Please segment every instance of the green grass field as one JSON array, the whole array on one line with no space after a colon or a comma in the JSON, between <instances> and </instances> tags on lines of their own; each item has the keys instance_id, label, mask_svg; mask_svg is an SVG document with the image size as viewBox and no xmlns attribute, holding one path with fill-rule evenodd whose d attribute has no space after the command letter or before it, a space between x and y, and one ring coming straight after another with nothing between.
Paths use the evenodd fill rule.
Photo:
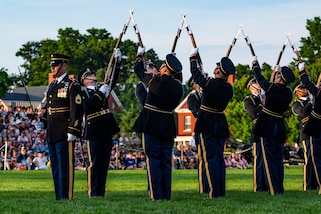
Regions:
<instances>
[{"instance_id":1,"label":"green grass field","mask_svg":"<svg viewBox=\"0 0 321 214\"><path fill-rule=\"evenodd\" d=\"M270 196L267 192L261 193L254 193L252 189L252 169L240 170L227 169L226 193L226 197L213 199L207 199L207 195L198 193L197 170L174 170L172 178L172 198L170 201L152 202L147 194L146 171L144 170L128 171L130 170L109 171L105 198L88 198L87 192L86 171L75 171L75 180L74 197L72 201L56 201L54 196L53 183L50 171L0 171L0 213L75 213L79 214L84 213L196 213L289 213L321 213L321 196L317 195L317 190L305 192L302 191L302 174L303 170L302 166L291 166L285 169L285 193L282 195Z\"/></svg>"}]
</instances>

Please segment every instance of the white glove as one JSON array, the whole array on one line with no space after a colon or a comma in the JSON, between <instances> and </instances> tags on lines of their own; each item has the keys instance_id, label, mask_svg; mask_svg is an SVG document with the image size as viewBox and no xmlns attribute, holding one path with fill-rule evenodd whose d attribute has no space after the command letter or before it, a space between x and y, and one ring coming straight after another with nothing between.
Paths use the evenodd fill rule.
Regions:
<instances>
[{"instance_id":1,"label":"white glove","mask_svg":"<svg viewBox=\"0 0 321 214\"><path fill-rule=\"evenodd\" d=\"M276 65L274 69L275 72L280 73L281 69L280 65Z\"/></svg>"},{"instance_id":2,"label":"white glove","mask_svg":"<svg viewBox=\"0 0 321 214\"><path fill-rule=\"evenodd\" d=\"M117 49L114 49L114 57L118 63L119 62L121 61L121 52L119 48L115 48Z\"/></svg>"},{"instance_id":3,"label":"white glove","mask_svg":"<svg viewBox=\"0 0 321 214\"><path fill-rule=\"evenodd\" d=\"M76 136L70 133L67 133L67 141L72 141L76 140Z\"/></svg>"},{"instance_id":4,"label":"white glove","mask_svg":"<svg viewBox=\"0 0 321 214\"><path fill-rule=\"evenodd\" d=\"M189 54L193 55L197 55L198 53L198 48L192 48L191 51L191 53Z\"/></svg>"},{"instance_id":5,"label":"white glove","mask_svg":"<svg viewBox=\"0 0 321 214\"><path fill-rule=\"evenodd\" d=\"M137 55L141 54L142 56L145 52L145 47L141 47L139 46L138 48Z\"/></svg>"},{"instance_id":6,"label":"white glove","mask_svg":"<svg viewBox=\"0 0 321 214\"><path fill-rule=\"evenodd\" d=\"M298 66L299 70L300 71L305 70L305 63L303 62L298 64L300 65Z\"/></svg>"},{"instance_id":7,"label":"white glove","mask_svg":"<svg viewBox=\"0 0 321 214\"><path fill-rule=\"evenodd\" d=\"M257 63L258 61L257 56L253 56L252 63L256 61Z\"/></svg>"},{"instance_id":8,"label":"white glove","mask_svg":"<svg viewBox=\"0 0 321 214\"><path fill-rule=\"evenodd\" d=\"M174 56L176 56L176 53L174 52L170 53Z\"/></svg>"},{"instance_id":9,"label":"white glove","mask_svg":"<svg viewBox=\"0 0 321 214\"><path fill-rule=\"evenodd\" d=\"M108 95L109 88L107 84L103 84L99 89L99 91L100 91L105 94L106 98Z\"/></svg>"}]
</instances>

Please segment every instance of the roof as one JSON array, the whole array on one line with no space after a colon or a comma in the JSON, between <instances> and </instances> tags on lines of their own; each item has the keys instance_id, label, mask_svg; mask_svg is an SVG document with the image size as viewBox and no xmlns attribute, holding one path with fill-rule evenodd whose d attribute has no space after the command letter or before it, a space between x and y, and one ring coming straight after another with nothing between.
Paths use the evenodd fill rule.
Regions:
<instances>
[{"instance_id":1,"label":"roof","mask_svg":"<svg viewBox=\"0 0 321 214\"><path fill-rule=\"evenodd\" d=\"M26 86L26 88L22 87L15 88L12 92L6 92L3 98L4 101L29 101L26 91L27 91L30 99L30 101L42 102L41 101L45 95L44 96L47 86L38 86L30 87Z\"/></svg>"}]
</instances>

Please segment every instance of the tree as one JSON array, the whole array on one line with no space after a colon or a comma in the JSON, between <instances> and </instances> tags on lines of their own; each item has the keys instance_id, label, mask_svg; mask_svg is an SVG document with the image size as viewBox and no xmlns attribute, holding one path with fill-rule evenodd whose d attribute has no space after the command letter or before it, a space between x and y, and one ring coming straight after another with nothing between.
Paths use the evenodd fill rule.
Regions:
<instances>
[{"instance_id":1,"label":"tree","mask_svg":"<svg viewBox=\"0 0 321 214\"><path fill-rule=\"evenodd\" d=\"M8 72L8 70L4 68L0 68L0 97L3 97L13 83L13 78L9 76L7 72Z\"/></svg>"}]
</instances>

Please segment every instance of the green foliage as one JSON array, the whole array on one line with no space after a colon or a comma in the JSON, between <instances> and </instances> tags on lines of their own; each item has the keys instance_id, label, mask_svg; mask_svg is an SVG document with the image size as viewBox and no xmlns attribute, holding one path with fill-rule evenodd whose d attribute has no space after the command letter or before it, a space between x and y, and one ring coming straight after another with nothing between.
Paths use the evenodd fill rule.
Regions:
<instances>
[{"instance_id":1,"label":"green foliage","mask_svg":"<svg viewBox=\"0 0 321 214\"><path fill-rule=\"evenodd\" d=\"M106 188L106 194L104 198L88 198L87 189L87 178L86 171L75 171L74 197L72 201L65 200L59 201L55 201L54 190L51 171L1 171L0 183L1 213L7 214L8 213L75 213L79 214L92 213L162 213L218 213L222 214L229 213L317 213L320 205L320 200L316 190L306 192L302 190L302 180L303 166L291 166L285 169L285 176L284 181L285 193L281 195L271 196L266 192L253 192L253 186L252 169L238 170L233 170L227 169L226 180L226 196L210 200L206 194L200 194L198 191L197 170L174 170L172 177L172 196L170 201L152 202L148 196L147 189L146 170L109 170Z\"/></svg>"},{"instance_id":2,"label":"green foliage","mask_svg":"<svg viewBox=\"0 0 321 214\"><path fill-rule=\"evenodd\" d=\"M7 72L8 70L4 68L0 68L0 98L4 96L4 95L7 91L11 85L12 83L12 81Z\"/></svg>"}]
</instances>

